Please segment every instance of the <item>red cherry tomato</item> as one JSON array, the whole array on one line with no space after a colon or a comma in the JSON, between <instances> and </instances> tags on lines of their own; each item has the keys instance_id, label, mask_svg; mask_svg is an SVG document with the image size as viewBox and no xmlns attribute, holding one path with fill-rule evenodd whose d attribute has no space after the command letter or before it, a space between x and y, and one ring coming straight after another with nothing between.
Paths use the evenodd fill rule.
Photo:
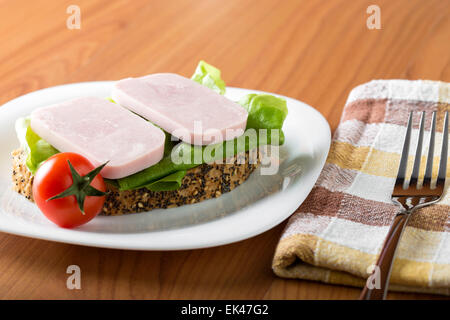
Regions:
<instances>
[{"instance_id":1,"label":"red cherry tomato","mask_svg":"<svg viewBox=\"0 0 450 320\"><path fill-rule=\"evenodd\" d=\"M75 153L60 153L51 157L40 166L35 175L32 188L34 200L37 205L46 217L53 222L61 227L68 228L73 228L86 223L99 214L103 206L105 200L105 196L86 196L84 203L84 215L80 209L76 197L72 195L57 199L47 200L61 193L73 185L73 180L68 161L68 159L79 175L84 176L96 168L84 157ZM105 192L106 187L103 179L99 173L89 185L100 191Z\"/></svg>"}]
</instances>

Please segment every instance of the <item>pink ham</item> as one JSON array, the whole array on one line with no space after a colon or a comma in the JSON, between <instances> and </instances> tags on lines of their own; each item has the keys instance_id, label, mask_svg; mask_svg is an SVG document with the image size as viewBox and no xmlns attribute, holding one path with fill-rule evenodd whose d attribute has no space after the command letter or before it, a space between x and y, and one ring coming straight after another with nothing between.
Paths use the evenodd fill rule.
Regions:
<instances>
[{"instance_id":1,"label":"pink ham","mask_svg":"<svg viewBox=\"0 0 450 320\"><path fill-rule=\"evenodd\" d=\"M154 123L173 135L190 144L202 145L225 140L229 140L242 135L245 129L248 115L246 110L241 106L208 88L201 85L189 79L175 74L163 73L154 74L140 78L129 78L118 81L113 87L112 98L118 103Z\"/></svg>"},{"instance_id":2,"label":"pink ham","mask_svg":"<svg viewBox=\"0 0 450 320\"><path fill-rule=\"evenodd\" d=\"M31 113L31 128L40 136L61 152L74 152L84 156L97 166L109 161L101 173L103 177L113 179L121 178L135 173L153 165L163 158L165 135L163 131L147 121L118 105L101 98L87 97L72 100L38 109Z\"/></svg>"}]
</instances>

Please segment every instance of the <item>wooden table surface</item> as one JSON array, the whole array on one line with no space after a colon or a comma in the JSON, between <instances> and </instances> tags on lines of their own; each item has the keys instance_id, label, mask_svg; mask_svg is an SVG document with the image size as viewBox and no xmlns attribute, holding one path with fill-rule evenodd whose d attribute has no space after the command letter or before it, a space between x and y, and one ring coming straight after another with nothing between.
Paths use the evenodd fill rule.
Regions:
<instances>
[{"instance_id":1,"label":"wooden table surface","mask_svg":"<svg viewBox=\"0 0 450 320\"><path fill-rule=\"evenodd\" d=\"M450 81L450 0L365 1L333 0L288 1L264 0L153 0L149 1L101 0L0 0L0 104L29 92L51 86L79 81L110 80L159 72L175 72L190 77L199 59L203 59L220 68L227 85L270 91L300 99L315 107L328 119L333 131L338 124L343 106L352 87L372 79L387 78L426 79ZM208 249L171 252L141 252L93 248L49 242L0 233L0 298L114 299L129 298L171 299L175 298L196 299L221 298L232 299L352 299L358 297L360 289L296 280L286 280L275 277L271 270L271 258L285 223L256 237L234 244ZM81 266L82 290L66 289L66 267L73 264ZM381 30L368 30L366 8L375 3L381 8ZM80 5L81 13L81 29L68 30L66 8L72 4ZM443 298L438 296L400 293L391 293L388 298Z\"/></svg>"}]
</instances>

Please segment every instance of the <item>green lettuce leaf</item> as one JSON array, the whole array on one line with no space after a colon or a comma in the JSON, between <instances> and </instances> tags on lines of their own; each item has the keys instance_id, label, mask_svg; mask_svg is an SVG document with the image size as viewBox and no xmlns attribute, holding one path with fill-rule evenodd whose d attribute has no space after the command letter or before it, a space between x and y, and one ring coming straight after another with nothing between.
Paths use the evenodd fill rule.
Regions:
<instances>
[{"instance_id":1,"label":"green lettuce leaf","mask_svg":"<svg viewBox=\"0 0 450 320\"><path fill-rule=\"evenodd\" d=\"M279 130L273 130L271 135L269 130L267 132L248 129L243 134L235 139L205 146L195 146L182 142L175 146L170 154L165 156L161 161L156 164L137 173L117 180L120 190L130 190L144 187L151 183L178 171L185 171L195 167L204 163L210 163L219 160L231 157L237 154L251 150L259 146L267 144L277 144Z\"/></svg>"},{"instance_id":2,"label":"green lettuce leaf","mask_svg":"<svg viewBox=\"0 0 450 320\"><path fill-rule=\"evenodd\" d=\"M181 171L177 171L151 183L147 185L144 186L151 191L170 191L179 189L181 187L182 181L186 174L186 173L185 169Z\"/></svg>"},{"instance_id":3,"label":"green lettuce leaf","mask_svg":"<svg viewBox=\"0 0 450 320\"><path fill-rule=\"evenodd\" d=\"M26 140L26 136L27 130L30 124L30 117L21 117L23 118L18 118L15 123L15 128L16 134L20 143L21 148L25 150L28 154L29 152L29 148Z\"/></svg>"},{"instance_id":4,"label":"green lettuce leaf","mask_svg":"<svg viewBox=\"0 0 450 320\"><path fill-rule=\"evenodd\" d=\"M213 66L209 64L204 61L200 61L191 79L217 92L222 95L225 94L225 87L226 87L225 83L221 78L221 71Z\"/></svg>"},{"instance_id":5,"label":"green lettuce leaf","mask_svg":"<svg viewBox=\"0 0 450 320\"><path fill-rule=\"evenodd\" d=\"M164 152L164 156L170 155L171 152L173 148L177 143L177 142L172 139L172 135L169 133L163 130L163 131L165 135Z\"/></svg>"},{"instance_id":6,"label":"green lettuce leaf","mask_svg":"<svg viewBox=\"0 0 450 320\"><path fill-rule=\"evenodd\" d=\"M198 164L184 165L186 164L176 164L171 160L171 156L167 154L161 161L154 165L139 172L134 174L117 180L118 185L120 190L129 190L141 188L149 185L174 173L178 171L185 171L191 168L198 166Z\"/></svg>"},{"instance_id":7,"label":"green lettuce leaf","mask_svg":"<svg viewBox=\"0 0 450 320\"><path fill-rule=\"evenodd\" d=\"M16 132L22 148L27 154L26 164L29 170L34 174L41 164L50 157L60 152L52 146L47 142L39 137L31 128L30 123L30 118L28 117L17 119L15 126Z\"/></svg>"},{"instance_id":8,"label":"green lettuce leaf","mask_svg":"<svg viewBox=\"0 0 450 320\"><path fill-rule=\"evenodd\" d=\"M26 164L29 170L34 174L42 163L55 154L60 152L52 146L47 142L39 137L31 128L31 126L28 126L25 137L28 148L28 154Z\"/></svg>"},{"instance_id":9,"label":"green lettuce leaf","mask_svg":"<svg viewBox=\"0 0 450 320\"><path fill-rule=\"evenodd\" d=\"M246 109L248 113L247 124L247 128L260 129L280 129L280 144L284 144L284 134L281 129L288 112L286 100L272 95L264 94L249 94L240 99L238 103Z\"/></svg>"}]
</instances>

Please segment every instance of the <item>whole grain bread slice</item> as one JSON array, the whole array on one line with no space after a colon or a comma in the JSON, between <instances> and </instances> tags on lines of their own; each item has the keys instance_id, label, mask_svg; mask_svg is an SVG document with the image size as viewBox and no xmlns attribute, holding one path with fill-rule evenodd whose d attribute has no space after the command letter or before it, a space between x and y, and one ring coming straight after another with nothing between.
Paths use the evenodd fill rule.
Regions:
<instances>
[{"instance_id":1,"label":"whole grain bread slice","mask_svg":"<svg viewBox=\"0 0 450 320\"><path fill-rule=\"evenodd\" d=\"M220 197L224 193L229 192L247 180L252 172L259 166L260 153L256 152L246 152L233 157L221 164L214 163L210 164L203 164L187 171L186 175L182 181L182 186L177 190L156 192L143 188L134 190L122 191L111 185L107 184L107 196L101 214L106 215L120 215L148 211L159 208L170 208L200 202L212 198ZM26 152L22 149L17 149L12 152L13 171L12 173L13 189L24 196L31 201L33 201L32 190L33 180L33 176L26 166Z\"/></svg>"}]
</instances>

